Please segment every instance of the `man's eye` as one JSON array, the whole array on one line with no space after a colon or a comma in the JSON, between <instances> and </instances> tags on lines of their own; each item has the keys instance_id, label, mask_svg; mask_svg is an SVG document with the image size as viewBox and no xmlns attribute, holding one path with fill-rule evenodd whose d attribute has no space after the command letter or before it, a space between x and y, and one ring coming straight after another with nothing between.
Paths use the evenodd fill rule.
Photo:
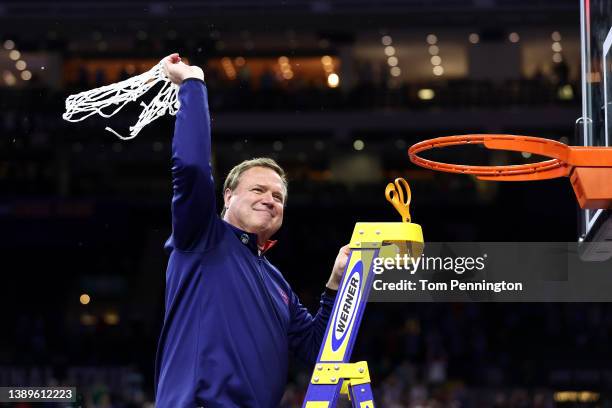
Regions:
<instances>
[{"instance_id":1,"label":"man's eye","mask_svg":"<svg viewBox=\"0 0 612 408\"><path fill-rule=\"evenodd\" d=\"M253 188L253 191L260 192L264 191L260 188Z\"/></svg>"}]
</instances>

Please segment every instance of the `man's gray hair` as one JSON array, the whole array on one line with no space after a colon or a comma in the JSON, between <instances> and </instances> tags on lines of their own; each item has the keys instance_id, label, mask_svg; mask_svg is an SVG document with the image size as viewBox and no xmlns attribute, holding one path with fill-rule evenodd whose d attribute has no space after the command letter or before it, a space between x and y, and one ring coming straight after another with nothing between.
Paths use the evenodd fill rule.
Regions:
<instances>
[{"instance_id":1,"label":"man's gray hair","mask_svg":"<svg viewBox=\"0 0 612 408\"><path fill-rule=\"evenodd\" d=\"M232 191L238 186L240 177L247 170L254 167L261 167L268 168L276 172L280 177L284 186L284 198L283 203L286 203L288 192L288 183L285 172L276 161L270 158L263 157L255 158L254 159L246 160L233 167L226 178L224 183L222 195L228 189ZM223 218L226 210L224 206L220 216Z\"/></svg>"}]
</instances>

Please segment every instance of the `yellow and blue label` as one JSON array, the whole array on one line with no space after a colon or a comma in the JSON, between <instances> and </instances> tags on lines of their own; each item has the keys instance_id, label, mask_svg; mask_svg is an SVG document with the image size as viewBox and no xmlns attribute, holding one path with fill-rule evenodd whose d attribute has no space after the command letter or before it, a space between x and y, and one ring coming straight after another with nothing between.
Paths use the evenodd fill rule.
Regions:
<instances>
[{"instance_id":1,"label":"yellow and blue label","mask_svg":"<svg viewBox=\"0 0 612 408\"><path fill-rule=\"evenodd\" d=\"M351 254L349 260L345 273L334 311L331 318L331 322L328 326L323 349L322 349L319 361L343 361L353 333L355 329L359 313L364 309L367 296L364 299L364 294L371 266L376 250L351 250Z\"/></svg>"},{"instance_id":2,"label":"yellow and blue label","mask_svg":"<svg viewBox=\"0 0 612 408\"><path fill-rule=\"evenodd\" d=\"M362 293L361 285L363 272L363 262L358 260L350 271L342 291L339 295L340 297L340 302L332 321L333 333L331 345L333 351L337 351L343 343L353 325L359 303Z\"/></svg>"}]
</instances>

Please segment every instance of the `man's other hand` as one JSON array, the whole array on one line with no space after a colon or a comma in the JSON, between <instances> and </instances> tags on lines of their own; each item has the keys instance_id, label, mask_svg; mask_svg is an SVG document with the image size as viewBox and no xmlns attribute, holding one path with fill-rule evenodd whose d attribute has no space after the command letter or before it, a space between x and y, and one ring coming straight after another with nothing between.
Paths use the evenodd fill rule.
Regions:
<instances>
[{"instance_id":1,"label":"man's other hand","mask_svg":"<svg viewBox=\"0 0 612 408\"><path fill-rule=\"evenodd\" d=\"M350 248L348 244L340 248L340 249L335 261L332 271L331 275L326 285L327 288L334 290L338 290L348 259L350 252Z\"/></svg>"},{"instance_id":2,"label":"man's other hand","mask_svg":"<svg viewBox=\"0 0 612 408\"><path fill-rule=\"evenodd\" d=\"M178 53L173 53L162 60L162 67L165 74L170 80L173 83L179 85L187 78L196 78L204 80L204 73L200 67L188 65L182 62Z\"/></svg>"}]
</instances>

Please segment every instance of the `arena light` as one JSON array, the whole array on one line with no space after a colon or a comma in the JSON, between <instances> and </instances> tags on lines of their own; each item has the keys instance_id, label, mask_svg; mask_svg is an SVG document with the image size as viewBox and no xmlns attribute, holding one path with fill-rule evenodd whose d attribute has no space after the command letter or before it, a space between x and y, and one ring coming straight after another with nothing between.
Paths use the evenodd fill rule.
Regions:
<instances>
[{"instance_id":1,"label":"arena light","mask_svg":"<svg viewBox=\"0 0 612 408\"><path fill-rule=\"evenodd\" d=\"M16 84L17 80L13 73L7 70L4 70L2 76L3 80L7 86L13 86Z\"/></svg>"},{"instance_id":2,"label":"arena light","mask_svg":"<svg viewBox=\"0 0 612 408\"><path fill-rule=\"evenodd\" d=\"M290 65L289 63L289 59L285 56L281 56L278 60L280 67L282 77L286 80L288 80L292 79L294 75Z\"/></svg>"},{"instance_id":3,"label":"arena light","mask_svg":"<svg viewBox=\"0 0 612 408\"><path fill-rule=\"evenodd\" d=\"M232 61L229 57L225 57L221 59L221 63L225 73L228 78L232 80L236 78L236 71L233 65Z\"/></svg>"},{"instance_id":4,"label":"arena light","mask_svg":"<svg viewBox=\"0 0 612 408\"><path fill-rule=\"evenodd\" d=\"M32 75L30 71L29 70L25 70L21 72L21 76L22 80L27 81L29 81L32 77Z\"/></svg>"},{"instance_id":5,"label":"arena light","mask_svg":"<svg viewBox=\"0 0 612 408\"><path fill-rule=\"evenodd\" d=\"M119 323L120 319L119 315L115 312L108 312L103 315L103 319L106 324L109 325L116 325Z\"/></svg>"},{"instance_id":6,"label":"arena light","mask_svg":"<svg viewBox=\"0 0 612 408\"><path fill-rule=\"evenodd\" d=\"M387 59L387 61L388 65L392 67L393 67L398 65L398 61L397 57L393 56L392 56Z\"/></svg>"},{"instance_id":7,"label":"arena light","mask_svg":"<svg viewBox=\"0 0 612 408\"><path fill-rule=\"evenodd\" d=\"M511 33L510 33L508 38L511 43L517 43L520 41L520 37L518 33L514 32L513 32Z\"/></svg>"},{"instance_id":8,"label":"arena light","mask_svg":"<svg viewBox=\"0 0 612 408\"><path fill-rule=\"evenodd\" d=\"M339 86L340 80L339 76L335 73L332 73L328 75L327 79L327 83L328 87L333 88L335 88Z\"/></svg>"},{"instance_id":9,"label":"arena light","mask_svg":"<svg viewBox=\"0 0 612 408\"><path fill-rule=\"evenodd\" d=\"M332 73L334 71L333 60L329 55L326 55L321 58L321 62L323 66L324 71L328 74Z\"/></svg>"},{"instance_id":10,"label":"arena light","mask_svg":"<svg viewBox=\"0 0 612 408\"><path fill-rule=\"evenodd\" d=\"M15 46L15 45L14 41L13 41L9 39L9 40L4 41L3 45L4 49L9 50L13 50Z\"/></svg>"},{"instance_id":11,"label":"arena light","mask_svg":"<svg viewBox=\"0 0 612 408\"><path fill-rule=\"evenodd\" d=\"M553 41L551 45L551 50L552 48L553 54L552 59L555 64L560 64L563 60L563 58L561 52L563 48L561 42L561 34L557 31L556 31L551 34L551 38Z\"/></svg>"},{"instance_id":12,"label":"arena light","mask_svg":"<svg viewBox=\"0 0 612 408\"><path fill-rule=\"evenodd\" d=\"M394 77L399 77L401 74L401 69L398 67L392 67L390 70L390 74Z\"/></svg>"},{"instance_id":13,"label":"arena light","mask_svg":"<svg viewBox=\"0 0 612 408\"><path fill-rule=\"evenodd\" d=\"M386 35L381 38L382 45L388 46L392 44L392 37L388 35Z\"/></svg>"},{"instance_id":14,"label":"arena light","mask_svg":"<svg viewBox=\"0 0 612 408\"><path fill-rule=\"evenodd\" d=\"M17 50L11 50L9 54L9 58L14 61L16 61L20 59L21 55L21 53Z\"/></svg>"},{"instance_id":15,"label":"arena light","mask_svg":"<svg viewBox=\"0 0 612 408\"><path fill-rule=\"evenodd\" d=\"M571 85L567 84L558 88L557 94L559 99L562 100L572 100L574 96L573 90Z\"/></svg>"},{"instance_id":16,"label":"arena light","mask_svg":"<svg viewBox=\"0 0 612 408\"><path fill-rule=\"evenodd\" d=\"M422 88L424 89L420 89L417 93L418 98L422 100L430 100L434 99L435 95L435 94L434 90L427 88Z\"/></svg>"},{"instance_id":17,"label":"arena light","mask_svg":"<svg viewBox=\"0 0 612 408\"><path fill-rule=\"evenodd\" d=\"M82 305L86 305L90 303L91 299L89 295L85 293L84 293L80 295L79 300Z\"/></svg>"},{"instance_id":18,"label":"arena light","mask_svg":"<svg viewBox=\"0 0 612 408\"><path fill-rule=\"evenodd\" d=\"M444 73L444 69L441 65L442 61L441 57L439 55L440 49L438 45L435 45L438 41L437 37L433 34L430 34L427 38L427 42L430 44L428 48L429 54L433 56L429 59L432 65L432 71L435 76L440 76Z\"/></svg>"},{"instance_id":19,"label":"arena light","mask_svg":"<svg viewBox=\"0 0 612 408\"><path fill-rule=\"evenodd\" d=\"M479 43L480 39L479 34L475 33L471 33L468 37L469 42L473 44L475 44Z\"/></svg>"},{"instance_id":20,"label":"arena light","mask_svg":"<svg viewBox=\"0 0 612 408\"><path fill-rule=\"evenodd\" d=\"M26 62L22 60L18 60L15 64L15 66L19 71L23 71L27 66Z\"/></svg>"},{"instance_id":21,"label":"arena light","mask_svg":"<svg viewBox=\"0 0 612 408\"><path fill-rule=\"evenodd\" d=\"M365 146L365 144L362 140L358 139L354 141L353 146L354 150L359 151L363 150Z\"/></svg>"},{"instance_id":22,"label":"arena light","mask_svg":"<svg viewBox=\"0 0 612 408\"><path fill-rule=\"evenodd\" d=\"M393 56L394 55L396 50L395 49L393 46L386 46L384 50L385 55L389 56Z\"/></svg>"},{"instance_id":23,"label":"arena light","mask_svg":"<svg viewBox=\"0 0 612 408\"><path fill-rule=\"evenodd\" d=\"M600 394L595 392L589 391L561 391L559 392L555 392L553 396L555 402L559 403L576 402L595 402L599 400Z\"/></svg>"}]
</instances>

